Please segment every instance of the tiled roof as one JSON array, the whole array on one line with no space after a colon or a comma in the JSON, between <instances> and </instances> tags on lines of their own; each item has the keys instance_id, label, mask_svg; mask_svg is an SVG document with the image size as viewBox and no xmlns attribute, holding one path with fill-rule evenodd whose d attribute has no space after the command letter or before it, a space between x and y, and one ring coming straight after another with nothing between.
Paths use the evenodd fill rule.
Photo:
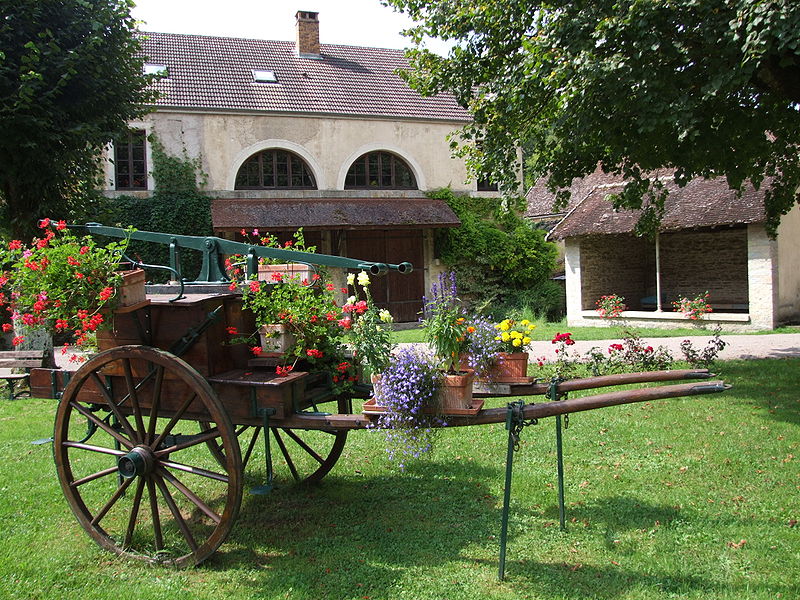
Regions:
<instances>
[{"instance_id":1,"label":"tiled roof","mask_svg":"<svg viewBox=\"0 0 800 600\"><path fill-rule=\"evenodd\" d=\"M410 89L394 71L409 67L402 50L321 44L321 59L298 57L293 42L164 33L142 33L142 46L147 63L167 65L169 76L154 83L161 95L155 106L200 110L233 110L387 117L466 122L471 118L448 93L426 98ZM254 83L252 70L266 70L275 72L277 83Z\"/></svg>"},{"instance_id":2,"label":"tiled roof","mask_svg":"<svg viewBox=\"0 0 800 600\"><path fill-rule=\"evenodd\" d=\"M729 186L724 178L709 179L695 179L681 189L671 181L666 183L670 193L665 202L665 213L659 230L664 231L754 223L763 223L765 219L763 186L761 192L748 185L740 198ZM550 239L563 239L576 236L618 234L629 233L633 231L642 211L636 210L614 211L610 201L606 199L607 195L621 192L623 183L596 186L550 233Z\"/></svg>"},{"instance_id":3,"label":"tiled roof","mask_svg":"<svg viewBox=\"0 0 800 600\"><path fill-rule=\"evenodd\" d=\"M441 200L409 198L310 199L239 199L217 198L212 201L212 221L215 231L237 231L243 227L260 229L268 231L295 230L302 227L306 230L325 229L381 229L385 228L454 227L460 225L460 221L447 204Z\"/></svg>"},{"instance_id":4,"label":"tiled roof","mask_svg":"<svg viewBox=\"0 0 800 600\"><path fill-rule=\"evenodd\" d=\"M621 177L603 173L599 168L596 171L584 177L574 179L570 188L570 198L565 209L554 212L553 207L555 195L546 188L547 177L540 178L528 191L526 195L527 206L526 217L537 218L558 214L565 214L575 207L595 186L603 184L614 183L621 181Z\"/></svg>"}]
</instances>

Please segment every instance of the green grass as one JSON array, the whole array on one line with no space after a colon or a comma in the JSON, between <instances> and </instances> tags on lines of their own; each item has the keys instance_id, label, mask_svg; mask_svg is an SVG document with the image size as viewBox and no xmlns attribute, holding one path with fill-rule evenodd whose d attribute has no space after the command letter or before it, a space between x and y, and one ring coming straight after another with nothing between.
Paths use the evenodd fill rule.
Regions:
<instances>
[{"instance_id":1,"label":"green grass","mask_svg":"<svg viewBox=\"0 0 800 600\"><path fill-rule=\"evenodd\" d=\"M515 456L506 582L496 580L506 441L503 424L441 431L433 455L401 472L386 462L379 432L352 432L342 458L320 486L308 489L284 487L268 496L245 496L237 525L225 545L201 567L185 571L147 567L119 559L97 547L76 523L59 489L49 445L31 445L29 441L51 435L55 404L52 400L0 401L0 598L109 599L241 598L342 599L559 599L763 599L800 597L800 492L800 402L795 387L800 378L800 359L721 362L717 369L735 388L723 394L621 406L573 415L564 436L568 531L558 531L553 419L525 428L521 450ZM257 459L246 484L257 484L264 471Z\"/></svg>"},{"instance_id":2,"label":"green grass","mask_svg":"<svg viewBox=\"0 0 800 600\"><path fill-rule=\"evenodd\" d=\"M535 321L537 326L534 332L534 340L551 340L557 333L569 331L573 334L573 338L577 340L604 340L621 338L621 327L570 327L566 324L566 320L556 323L550 323L539 320ZM670 329L644 328L634 328L641 338L682 337L702 335L708 333L696 328ZM423 331L418 327L394 331L393 336L395 343L415 343L424 341ZM751 334L800 333L800 327L794 326L785 326L771 330L746 333Z\"/></svg>"}]
</instances>

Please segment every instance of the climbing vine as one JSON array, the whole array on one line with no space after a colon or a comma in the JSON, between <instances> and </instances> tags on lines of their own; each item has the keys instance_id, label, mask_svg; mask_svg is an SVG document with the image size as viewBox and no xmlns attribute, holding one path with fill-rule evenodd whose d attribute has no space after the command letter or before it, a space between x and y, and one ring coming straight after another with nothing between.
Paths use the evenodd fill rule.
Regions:
<instances>
[{"instance_id":1,"label":"climbing vine","mask_svg":"<svg viewBox=\"0 0 800 600\"><path fill-rule=\"evenodd\" d=\"M207 178L201 167L200 157L191 158L184 147L182 156L169 155L156 135L151 135L148 140L151 144L152 172L155 183L153 195L149 197L120 196L113 200L112 220L123 226L132 226L139 230L156 231L181 235L211 235L213 231L211 219L211 199L200 191ZM169 263L168 250L165 246L140 242L131 242L129 250L130 255L146 263L165 265ZM198 253L187 252L181 255L182 277L193 280L199 271L201 258Z\"/></svg>"},{"instance_id":2,"label":"climbing vine","mask_svg":"<svg viewBox=\"0 0 800 600\"><path fill-rule=\"evenodd\" d=\"M489 309L505 303L519 304L519 297L541 295L542 288L552 284L549 280L555 265L557 254L555 245L544 240L545 232L536 228L522 217L524 199L513 199L504 207L498 198L479 198L456 194L448 188L433 191L430 196L447 202L463 224L457 228L440 230L436 241L437 255L447 266L456 272L460 289L465 299L480 311L490 313L495 311Z\"/></svg>"}]
</instances>

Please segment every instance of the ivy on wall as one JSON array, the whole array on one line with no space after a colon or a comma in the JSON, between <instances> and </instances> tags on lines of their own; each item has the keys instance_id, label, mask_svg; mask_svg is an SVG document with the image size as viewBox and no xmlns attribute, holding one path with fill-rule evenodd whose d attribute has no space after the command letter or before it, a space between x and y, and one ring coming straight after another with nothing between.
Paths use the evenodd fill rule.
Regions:
<instances>
[{"instance_id":1,"label":"ivy on wall","mask_svg":"<svg viewBox=\"0 0 800 600\"><path fill-rule=\"evenodd\" d=\"M523 219L524 198L511 199L504 207L498 198L477 197L455 194L449 187L429 193L431 198L445 200L463 224L457 228L439 230L436 240L436 254L447 266L456 272L459 288L465 300L482 312L494 313L495 309L524 308L527 303L536 312L547 313L554 309L534 306L538 302L525 302L544 297L547 303L559 302L560 294L553 290L550 278L556 264L557 252L555 244L545 241L545 232Z\"/></svg>"},{"instance_id":2,"label":"ivy on wall","mask_svg":"<svg viewBox=\"0 0 800 600\"><path fill-rule=\"evenodd\" d=\"M167 153L162 144L154 134L147 139L151 143L152 173L155 183L153 195L149 197L120 196L112 200L112 221L122 226L132 226L139 230L155 231L183 235L205 236L213 233L211 217L211 199L199 190L206 183L206 177L201 168L200 158L190 158L185 148L182 156L174 156ZM168 248L159 244L133 242L129 248L130 255L147 264L169 265ZM201 263L200 253L186 251L181 257L183 278L194 280L199 271ZM155 271L147 274L157 279Z\"/></svg>"}]
</instances>

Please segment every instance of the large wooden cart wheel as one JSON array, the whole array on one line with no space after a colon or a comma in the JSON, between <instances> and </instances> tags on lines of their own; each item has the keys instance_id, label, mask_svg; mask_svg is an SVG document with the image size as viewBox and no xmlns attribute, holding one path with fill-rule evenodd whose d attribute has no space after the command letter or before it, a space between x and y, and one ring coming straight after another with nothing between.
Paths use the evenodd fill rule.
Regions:
<instances>
[{"instance_id":1,"label":"large wooden cart wheel","mask_svg":"<svg viewBox=\"0 0 800 600\"><path fill-rule=\"evenodd\" d=\"M144 346L121 346L98 354L78 370L64 391L57 410L54 440L54 453L60 485L82 528L101 546L118 554L149 562L185 566L196 565L214 552L225 540L237 516L242 496L241 457L235 430L208 382L184 361L164 351ZM205 444L215 440L227 450L220 465ZM87 420L96 427L96 432L86 441ZM207 430L199 434L198 420L208 423Z\"/></svg>"},{"instance_id":2,"label":"large wooden cart wheel","mask_svg":"<svg viewBox=\"0 0 800 600\"><path fill-rule=\"evenodd\" d=\"M272 463L277 483L288 481L305 484L317 483L330 472L340 457L346 442L348 430L309 430L275 427L270 427ZM263 428L242 426L237 428L236 434L241 441L241 447L246 449L243 462L245 468L252 458L254 451L262 452L264 445L262 434ZM226 461L224 446L219 440L213 440L208 443L209 449L221 465ZM336 408L339 413L351 412L349 398L340 397L337 401ZM201 422L201 429L206 430L211 429L211 424ZM322 404L319 409L325 410L328 405ZM264 460L261 455L254 460Z\"/></svg>"}]
</instances>

